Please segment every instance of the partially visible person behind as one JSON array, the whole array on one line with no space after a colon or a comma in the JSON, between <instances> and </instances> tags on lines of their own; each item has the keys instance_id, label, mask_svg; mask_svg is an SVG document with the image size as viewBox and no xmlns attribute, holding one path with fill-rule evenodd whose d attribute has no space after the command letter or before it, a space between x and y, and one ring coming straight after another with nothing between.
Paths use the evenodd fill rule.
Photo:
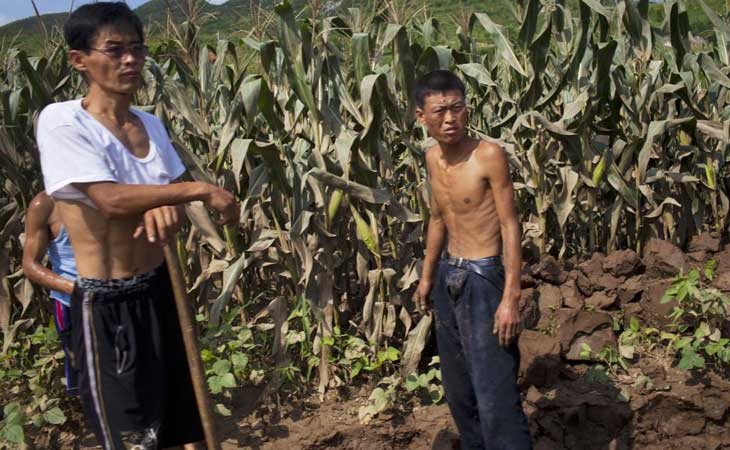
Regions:
<instances>
[{"instance_id":1,"label":"partially visible person behind","mask_svg":"<svg viewBox=\"0 0 730 450\"><path fill-rule=\"evenodd\" d=\"M63 27L70 65L85 77L86 87L83 98L47 105L38 117L36 134L46 193L53 198L71 242L79 273L71 297L71 346L79 377L79 393L85 416L104 450L140 449L145 450L173 447L203 441L203 433L162 246L178 231L182 219L178 205L200 200L217 213L220 224L237 224L240 216L239 204L232 193L212 184L182 180L185 169L161 120L131 106L135 94L143 83L143 70L148 52L141 19L123 2L99 2L82 5L71 13Z\"/></svg>"},{"instance_id":2,"label":"partially visible person behind","mask_svg":"<svg viewBox=\"0 0 730 450\"><path fill-rule=\"evenodd\" d=\"M519 356L516 341L520 321L518 302L520 297L521 237L506 154L500 146L468 136L466 130L468 116L464 85L458 77L449 71L439 70L426 75L418 81L414 94L417 118L436 142L426 153L426 163L431 190L430 213L426 241L426 251L421 278L413 298L420 310L427 310L429 294L433 301L438 349L446 398L459 431L462 449L527 450L532 447L527 421L522 409L520 394L516 384ZM443 248L447 246L447 256L442 258Z\"/></svg>"},{"instance_id":3,"label":"partially visible person behind","mask_svg":"<svg viewBox=\"0 0 730 450\"><path fill-rule=\"evenodd\" d=\"M44 191L33 198L26 212L25 237L23 252L23 270L26 277L35 284L49 290L49 296L51 300L55 325L60 338L65 356L64 368L67 392L71 395L78 395L78 374L73 364L73 358L70 348L70 298L77 272L69 237L54 206L53 200ZM43 262L47 254L51 266L50 270Z\"/></svg>"}]
</instances>

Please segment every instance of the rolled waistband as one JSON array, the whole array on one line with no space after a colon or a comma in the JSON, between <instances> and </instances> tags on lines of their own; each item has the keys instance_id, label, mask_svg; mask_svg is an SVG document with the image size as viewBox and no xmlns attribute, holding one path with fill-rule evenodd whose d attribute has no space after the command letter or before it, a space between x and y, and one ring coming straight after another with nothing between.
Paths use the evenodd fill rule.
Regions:
<instances>
[{"instance_id":1,"label":"rolled waistband","mask_svg":"<svg viewBox=\"0 0 730 450\"><path fill-rule=\"evenodd\" d=\"M119 294L121 295L148 289L151 285L156 283L166 272L166 266L163 264L152 270L141 274L125 278L105 279L100 279L84 277L77 278L76 283L76 287L85 292L92 292L95 294Z\"/></svg>"},{"instance_id":2,"label":"rolled waistband","mask_svg":"<svg viewBox=\"0 0 730 450\"><path fill-rule=\"evenodd\" d=\"M502 261L501 256L492 256L483 258L475 259L469 259L458 257L453 257L447 254L444 260L447 264L457 267L465 268L466 266L475 265L482 268L487 268L491 267L502 266Z\"/></svg>"}]
</instances>

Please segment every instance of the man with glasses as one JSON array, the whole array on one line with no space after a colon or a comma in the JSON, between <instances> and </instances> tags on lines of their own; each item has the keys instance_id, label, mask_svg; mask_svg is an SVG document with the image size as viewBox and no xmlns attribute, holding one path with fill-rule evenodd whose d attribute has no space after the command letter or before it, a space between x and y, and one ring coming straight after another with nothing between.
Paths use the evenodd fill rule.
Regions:
<instances>
[{"instance_id":1,"label":"man with glasses","mask_svg":"<svg viewBox=\"0 0 730 450\"><path fill-rule=\"evenodd\" d=\"M37 125L37 137L46 192L53 198L70 239L79 272L71 297L71 345L79 378L79 389L84 411L104 449L108 450L165 448L202 440L203 436L164 258L162 245L177 231L181 218L180 204L200 199L219 214L219 223L237 223L239 216L238 204L231 193L211 184L179 181L185 170L160 119L129 106L142 81L142 71L147 53L141 20L123 2L102 2L81 6L70 15L63 29L71 65L84 76L88 86L84 98L48 105L40 114Z\"/></svg>"}]
</instances>

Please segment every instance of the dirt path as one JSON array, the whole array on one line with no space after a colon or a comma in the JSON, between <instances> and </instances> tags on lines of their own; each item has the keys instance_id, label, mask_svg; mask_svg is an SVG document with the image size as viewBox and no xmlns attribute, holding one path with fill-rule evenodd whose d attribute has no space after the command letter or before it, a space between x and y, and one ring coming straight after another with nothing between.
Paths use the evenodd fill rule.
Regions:
<instances>
[{"instance_id":1,"label":"dirt path","mask_svg":"<svg viewBox=\"0 0 730 450\"><path fill-rule=\"evenodd\" d=\"M358 409L367 402L365 392L347 398L338 398L337 393L331 393L321 403L316 396L298 400L288 400L278 405L261 400L261 390L256 388L241 388L227 403L233 414L227 418L216 415L217 427L223 450L245 449L252 450L300 450L338 449L347 450L420 449L447 450L455 449L458 439L447 405L412 406L403 411L382 413L368 424L361 424L358 419ZM99 450L95 439L85 426L79 412L75 411L63 429L52 434L36 436L34 448L69 450Z\"/></svg>"},{"instance_id":2,"label":"dirt path","mask_svg":"<svg viewBox=\"0 0 730 450\"><path fill-rule=\"evenodd\" d=\"M333 395L320 402L316 397L291 404L260 406L246 415L222 420L219 424L224 450L243 449L300 449L305 450L328 449L368 450L395 449L426 449L451 450L456 439L455 429L446 405L415 406L407 412L381 414L368 424L361 424L358 419L358 410L366 401L366 397L359 395L345 401ZM251 399L255 399L255 395L247 395ZM243 411L239 406L238 415Z\"/></svg>"},{"instance_id":3,"label":"dirt path","mask_svg":"<svg viewBox=\"0 0 730 450\"><path fill-rule=\"evenodd\" d=\"M555 384L545 388L529 387L523 405L528 416L536 449L545 450L722 450L730 450L730 429L727 425L730 414L730 382L712 373L698 379L674 368L644 367L643 373L650 373L654 382L653 388L639 387L631 379L641 371L634 369L619 379L594 379L587 366L561 379ZM352 450L397 450L401 449L448 450L458 448L458 440L447 405L419 406L417 400L403 401L397 411L383 412L368 424L358 422L358 409L367 402L367 389L352 393L331 391L321 403L316 395L302 399L285 399L278 404L262 399L261 388L241 388L225 403L233 410L230 417L217 416L217 425L223 450L245 449L258 450L312 450L329 449ZM43 449L84 450L98 449L95 440L84 426L76 407L68 422L50 435L36 436L34 448Z\"/></svg>"}]
</instances>

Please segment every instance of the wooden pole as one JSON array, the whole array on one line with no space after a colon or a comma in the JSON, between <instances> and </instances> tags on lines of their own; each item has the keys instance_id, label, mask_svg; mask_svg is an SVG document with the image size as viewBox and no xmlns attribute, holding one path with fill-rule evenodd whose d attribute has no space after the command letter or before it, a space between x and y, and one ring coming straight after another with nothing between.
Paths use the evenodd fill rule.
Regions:
<instances>
[{"instance_id":1,"label":"wooden pole","mask_svg":"<svg viewBox=\"0 0 730 450\"><path fill-rule=\"evenodd\" d=\"M190 305L187 299L186 289L178 258L171 244L169 243L164 246L164 253L173 291L180 325L190 372L191 378L205 436L207 450L221 450L217 437L212 412L210 398L205 381L204 371L198 344L196 331Z\"/></svg>"}]
</instances>

